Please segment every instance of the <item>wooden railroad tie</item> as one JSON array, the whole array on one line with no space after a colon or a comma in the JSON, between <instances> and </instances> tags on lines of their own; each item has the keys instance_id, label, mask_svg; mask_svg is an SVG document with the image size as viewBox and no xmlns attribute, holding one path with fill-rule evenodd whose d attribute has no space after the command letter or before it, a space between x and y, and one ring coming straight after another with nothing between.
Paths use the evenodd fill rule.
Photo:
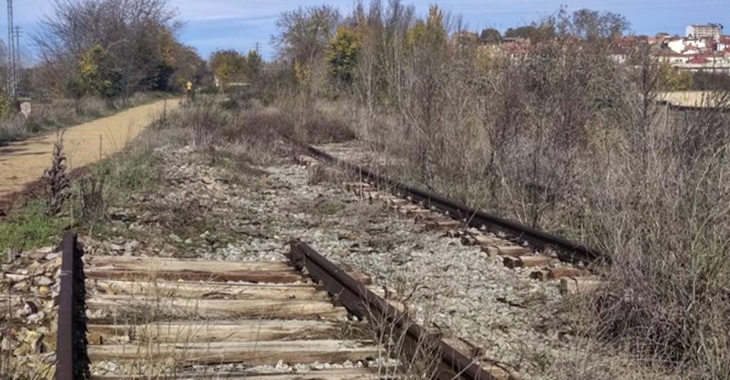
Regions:
<instances>
[{"instance_id":1,"label":"wooden railroad tie","mask_svg":"<svg viewBox=\"0 0 730 380\"><path fill-rule=\"evenodd\" d=\"M301 165L307 167L318 163L318 161L310 156L306 155L299 155L295 157L295 162L296 162Z\"/></svg>"},{"instance_id":2,"label":"wooden railroad tie","mask_svg":"<svg viewBox=\"0 0 730 380\"><path fill-rule=\"evenodd\" d=\"M589 277L568 277L560 280L560 290L563 295L586 294L598 291L608 283L601 278L596 276L591 276Z\"/></svg>"},{"instance_id":3,"label":"wooden railroad tie","mask_svg":"<svg viewBox=\"0 0 730 380\"><path fill-rule=\"evenodd\" d=\"M504 265L509 268L525 268L532 267L545 266L555 262L555 259L547 256L523 256L519 257L505 256L503 260Z\"/></svg>"},{"instance_id":4,"label":"wooden railroad tie","mask_svg":"<svg viewBox=\"0 0 730 380\"><path fill-rule=\"evenodd\" d=\"M590 271L573 267L560 267L556 268L544 269L531 273L531 277L534 279L537 279L541 281L548 281L561 279L567 277L582 277L591 275Z\"/></svg>"}]
</instances>

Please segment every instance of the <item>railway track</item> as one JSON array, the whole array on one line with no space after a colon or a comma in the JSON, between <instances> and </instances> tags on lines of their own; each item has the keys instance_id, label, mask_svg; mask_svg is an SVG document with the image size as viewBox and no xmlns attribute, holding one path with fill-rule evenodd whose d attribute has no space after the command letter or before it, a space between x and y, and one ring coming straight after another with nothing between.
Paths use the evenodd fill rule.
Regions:
<instances>
[{"instance_id":1,"label":"railway track","mask_svg":"<svg viewBox=\"0 0 730 380\"><path fill-rule=\"evenodd\" d=\"M56 379L251 379L255 380L402 379L418 378L451 379L519 379L510 367L485 357L482 349L467 340L457 339L437 329L416 325L406 307L386 289L372 288L366 275L349 274L301 241L291 242L287 261L230 262L152 257L85 256L75 235L64 236L57 336ZM359 181L345 185L361 199L380 202L402 216L415 219L427 229L459 236L464 244L481 246L486 255L500 257L506 266L531 270L534 277L544 281L561 280L571 292L596 285L601 281L585 267L611 261L597 250L556 237L407 186L309 147L308 154L352 172Z\"/></svg>"},{"instance_id":2,"label":"railway track","mask_svg":"<svg viewBox=\"0 0 730 380\"><path fill-rule=\"evenodd\" d=\"M426 330L412 321L402 303L378 295L379 290L369 287L367 276L347 273L303 242L290 242L289 261L230 262L150 257L85 256L75 234L66 234L63 241L62 268L59 303L56 380L86 379L110 380L125 379L160 379L341 380L422 378L424 371L433 379L516 379L516 375L471 351L457 340L452 344L441 334Z\"/></svg>"},{"instance_id":3,"label":"railway track","mask_svg":"<svg viewBox=\"0 0 730 380\"><path fill-rule=\"evenodd\" d=\"M305 166L316 165L321 160L350 173L358 182L346 183L345 188L360 198L383 203L388 208L404 216L413 218L427 229L441 230L452 236L461 237L464 245L479 245L488 256L501 258L507 267L529 269L531 277L544 281L560 280L563 293L574 293L598 288L603 280L594 273L594 269L611 263L611 258L600 250L523 225L515 221L496 216L437 195L401 183L367 168L347 162L313 146L305 146L306 156L299 156L298 161Z\"/></svg>"}]
</instances>

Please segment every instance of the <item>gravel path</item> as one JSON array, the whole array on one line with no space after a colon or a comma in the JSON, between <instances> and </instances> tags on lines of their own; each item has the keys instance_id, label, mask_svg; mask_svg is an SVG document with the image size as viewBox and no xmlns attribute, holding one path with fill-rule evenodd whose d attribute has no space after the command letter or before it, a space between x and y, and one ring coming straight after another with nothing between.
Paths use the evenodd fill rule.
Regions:
<instances>
[{"instance_id":1,"label":"gravel path","mask_svg":"<svg viewBox=\"0 0 730 380\"><path fill-rule=\"evenodd\" d=\"M65 129L64 138L64 148L70 169L80 168L119 151L124 148L127 143L133 139L165 108L169 111L178 106L178 101L171 99L137 107L103 118ZM0 148L0 199L9 194L21 190L27 185L40 178L46 168L50 165L54 144L57 138L55 134L51 133L46 135L8 144Z\"/></svg>"}]
</instances>

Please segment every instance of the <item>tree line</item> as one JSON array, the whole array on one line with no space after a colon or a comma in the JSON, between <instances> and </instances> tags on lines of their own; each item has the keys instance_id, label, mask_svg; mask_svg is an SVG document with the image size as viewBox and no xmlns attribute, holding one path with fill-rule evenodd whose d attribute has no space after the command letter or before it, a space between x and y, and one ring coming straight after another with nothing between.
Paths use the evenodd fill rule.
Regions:
<instances>
[{"instance_id":1,"label":"tree line","mask_svg":"<svg viewBox=\"0 0 730 380\"><path fill-rule=\"evenodd\" d=\"M167 0L54 0L52 11L42 18L40 31L33 38L38 47L40 63L33 71L33 88L42 95L50 97L69 97L98 96L112 102L118 99L128 99L135 91L179 91L188 80L201 82L207 74L207 65L194 48L180 42L178 36L184 24L179 19Z\"/></svg>"},{"instance_id":2,"label":"tree line","mask_svg":"<svg viewBox=\"0 0 730 380\"><path fill-rule=\"evenodd\" d=\"M615 258L607 274L611 294L630 294L583 305L575 310L587 314L594 329L589 335L624 344L649 363L687 373L683 378L728 378L730 374L730 303L716 301L728 298L728 238L730 190L726 180L730 143L730 118L717 109L728 106L728 94L713 95L707 102L715 109L679 115L656 106L657 93L667 89L720 84L715 74L703 73L690 77L657 60L647 43L631 47L625 63L611 58L614 38L630 29L625 17L612 13L582 10L570 13L565 8L541 21L505 32L506 37L530 37L530 47L514 54L485 46L481 41L455 40L465 29L460 19L434 5L422 16L401 1L358 3L348 15L330 6L303 7L282 13L273 42L277 49L278 84L282 89L278 107L298 123L324 102L331 113L345 116L347 123L369 148L385 153L395 173L406 175L408 181L494 213L600 248ZM497 31L488 30L480 34L481 40L498 41L504 37Z\"/></svg>"},{"instance_id":3,"label":"tree line","mask_svg":"<svg viewBox=\"0 0 730 380\"><path fill-rule=\"evenodd\" d=\"M367 8L363 2L359 2L352 14L343 16L336 7L326 5L300 8L282 13L276 24L280 32L271 39L277 49L279 62L286 62L292 70L293 76L299 83L308 86L333 80L342 85L355 85L361 80L367 80L368 85L385 82L384 78L373 82L374 77L363 78L359 70L370 65L384 64L385 59L395 54L403 58L424 53L422 59L431 59L447 52L451 35L464 30L460 19L450 15L437 6L432 6L424 19L416 16L415 9L398 2L391 4L387 12L398 12L394 15L385 15L385 7L376 1ZM505 38L526 38L537 44L548 41L573 39L590 42L605 47L609 41L629 30L630 24L624 16L612 12L581 9L571 13L566 7L561 7L558 12L528 25L507 29L504 35L494 28L483 29L477 36L477 44L492 44L501 42ZM368 75L383 75L388 70L380 70L377 74L369 71ZM383 55L379 58L371 57L375 51ZM476 59L486 60L485 55ZM363 60L373 60L364 64Z\"/></svg>"}]
</instances>

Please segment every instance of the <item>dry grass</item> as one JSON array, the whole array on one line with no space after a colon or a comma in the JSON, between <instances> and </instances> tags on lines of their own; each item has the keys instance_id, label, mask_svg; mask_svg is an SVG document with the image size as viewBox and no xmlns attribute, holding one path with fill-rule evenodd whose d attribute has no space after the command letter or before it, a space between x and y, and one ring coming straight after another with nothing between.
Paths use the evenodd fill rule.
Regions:
<instances>
[{"instance_id":1,"label":"dry grass","mask_svg":"<svg viewBox=\"0 0 730 380\"><path fill-rule=\"evenodd\" d=\"M619 349L626 348L650 369L657 366L686 378L730 378L730 191L727 176L730 165L730 115L716 110L675 112L653 105L658 96L659 68L646 49L639 48L631 54L632 66L614 63L601 43L586 47L554 40L534 46L529 54L511 59L483 58L473 45L451 50L431 41L408 46L408 27L414 20L409 11L376 4L359 16L366 18L372 34L363 47L352 88L339 93L336 114L348 116L356 134L372 151L391 157L382 170L390 175L519 222L595 246L611 255L615 263L606 274L612 286L608 296L588 298L572 312L581 315L580 333L602 338ZM312 110L311 103L296 102L296 91L289 91L276 103L295 119ZM727 94L715 93L707 104L726 105ZM331 89L324 88L307 93L325 93Z\"/></svg>"},{"instance_id":2,"label":"dry grass","mask_svg":"<svg viewBox=\"0 0 730 380\"><path fill-rule=\"evenodd\" d=\"M284 112L279 108L264 107L258 104L252 104L246 107L232 105L228 102L220 103L214 98L203 98L194 104L185 106L178 112L170 113L164 122L156 123L158 130L176 130L179 136L179 143L193 145L198 151L209 153L211 164L217 164L219 159L228 163L244 163L250 166L264 166L275 162L290 153L291 148L286 142L292 139L310 143L333 142L351 140L354 136L342 118L325 113L313 108L308 111L295 114ZM292 109L301 110L306 107L298 99L287 99Z\"/></svg>"}]
</instances>

